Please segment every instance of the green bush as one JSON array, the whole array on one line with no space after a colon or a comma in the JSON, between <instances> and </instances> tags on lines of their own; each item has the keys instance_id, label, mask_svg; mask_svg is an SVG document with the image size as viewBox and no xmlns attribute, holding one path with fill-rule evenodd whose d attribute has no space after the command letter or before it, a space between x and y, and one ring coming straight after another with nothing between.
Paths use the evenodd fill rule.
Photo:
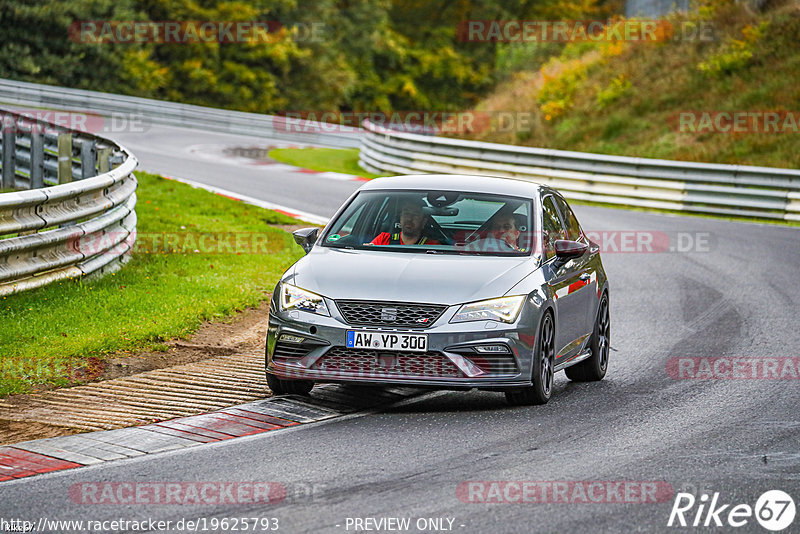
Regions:
<instances>
[{"instance_id":1,"label":"green bush","mask_svg":"<svg viewBox=\"0 0 800 534\"><path fill-rule=\"evenodd\" d=\"M698 63L698 69L708 75L716 75L729 74L738 70L747 65L754 56L754 46L763 36L769 25L767 21L763 21L757 26L746 26L742 31L744 39L729 39L704 61Z\"/></svg>"},{"instance_id":2,"label":"green bush","mask_svg":"<svg viewBox=\"0 0 800 534\"><path fill-rule=\"evenodd\" d=\"M596 100L600 109L605 109L608 105L617 101L631 92L632 85L625 75L621 74L611 80L611 82L608 87L598 92Z\"/></svg>"}]
</instances>

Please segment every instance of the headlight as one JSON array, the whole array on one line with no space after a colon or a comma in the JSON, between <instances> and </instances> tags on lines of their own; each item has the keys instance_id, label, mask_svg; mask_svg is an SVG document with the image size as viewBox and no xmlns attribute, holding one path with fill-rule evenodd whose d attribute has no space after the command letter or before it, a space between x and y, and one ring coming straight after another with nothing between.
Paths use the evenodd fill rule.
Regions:
<instances>
[{"instance_id":1,"label":"headlight","mask_svg":"<svg viewBox=\"0 0 800 534\"><path fill-rule=\"evenodd\" d=\"M464 304L449 322L454 323L484 320L491 320L508 323L514 323L527 296L514 296L498 298Z\"/></svg>"},{"instance_id":2,"label":"headlight","mask_svg":"<svg viewBox=\"0 0 800 534\"><path fill-rule=\"evenodd\" d=\"M326 316L330 316L323 297L314 293L287 283L281 284L280 305L281 311L295 310L295 309Z\"/></svg>"}]
</instances>

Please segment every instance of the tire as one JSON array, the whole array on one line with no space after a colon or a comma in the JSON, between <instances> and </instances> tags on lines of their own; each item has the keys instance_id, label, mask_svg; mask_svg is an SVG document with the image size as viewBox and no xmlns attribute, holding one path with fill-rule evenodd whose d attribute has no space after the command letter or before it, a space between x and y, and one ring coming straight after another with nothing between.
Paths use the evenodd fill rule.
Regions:
<instances>
[{"instance_id":1,"label":"tire","mask_svg":"<svg viewBox=\"0 0 800 534\"><path fill-rule=\"evenodd\" d=\"M610 326L609 301L608 296L604 293L601 299L590 342L591 356L582 362L565 369L566 376L572 381L581 382L598 381L603 379L606 373L609 359L610 337L611 330Z\"/></svg>"},{"instance_id":2,"label":"tire","mask_svg":"<svg viewBox=\"0 0 800 534\"><path fill-rule=\"evenodd\" d=\"M552 393L554 377L555 345L555 327L552 315L548 311L541 322L533 355L532 386L506 391L505 395L508 403L515 406L526 405L542 405L548 402Z\"/></svg>"},{"instance_id":3,"label":"tire","mask_svg":"<svg viewBox=\"0 0 800 534\"><path fill-rule=\"evenodd\" d=\"M311 391L314 386L314 382L310 380L290 380L278 378L267 372L266 375L267 384L274 395L294 394L301 395L306 395Z\"/></svg>"}]
</instances>

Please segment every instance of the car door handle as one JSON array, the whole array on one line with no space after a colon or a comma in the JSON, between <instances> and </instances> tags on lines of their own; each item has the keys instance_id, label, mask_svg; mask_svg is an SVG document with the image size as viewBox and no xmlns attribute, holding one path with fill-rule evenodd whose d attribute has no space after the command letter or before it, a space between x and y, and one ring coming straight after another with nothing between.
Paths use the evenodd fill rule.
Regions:
<instances>
[{"instance_id":1,"label":"car door handle","mask_svg":"<svg viewBox=\"0 0 800 534\"><path fill-rule=\"evenodd\" d=\"M584 273L580 275L579 279L584 282L586 282L590 281L591 277L591 274L589 273Z\"/></svg>"}]
</instances>

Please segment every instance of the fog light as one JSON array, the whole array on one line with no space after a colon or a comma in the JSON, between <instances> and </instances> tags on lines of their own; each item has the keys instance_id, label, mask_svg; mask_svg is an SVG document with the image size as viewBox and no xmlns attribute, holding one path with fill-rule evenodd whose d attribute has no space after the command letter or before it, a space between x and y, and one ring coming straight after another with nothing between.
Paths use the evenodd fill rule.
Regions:
<instances>
[{"instance_id":1,"label":"fog light","mask_svg":"<svg viewBox=\"0 0 800 534\"><path fill-rule=\"evenodd\" d=\"M475 349L478 353L509 353L510 351L506 345L498 344L493 345L488 345L476 346Z\"/></svg>"},{"instance_id":2,"label":"fog light","mask_svg":"<svg viewBox=\"0 0 800 534\"><path fill-rule=\"evenodd\" d=\"M280 337L280 341L283 341L291 343L301 343L305 340L303 339L305 338L297 336L293 335L285 334Z\"/></svg>"}]
</instances>

